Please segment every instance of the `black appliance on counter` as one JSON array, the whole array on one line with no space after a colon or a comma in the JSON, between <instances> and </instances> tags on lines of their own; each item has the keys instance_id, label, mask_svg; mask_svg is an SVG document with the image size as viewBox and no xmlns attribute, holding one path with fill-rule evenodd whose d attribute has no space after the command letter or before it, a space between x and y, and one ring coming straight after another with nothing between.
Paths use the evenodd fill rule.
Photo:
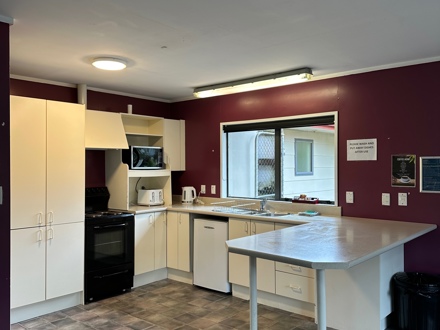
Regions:
<instances>
[{"instance_id":1,"label":"black appliance on counter","mask_svg":"<svg viewBox=\"0 0 440 330\"><path fill-rule=\"evenodd\" d=\"M86 188L85 196L85 252L84 303L89 303L129 291L133 288L134 266L134 214L127 212L108 209L108 202L111 195L106 187L99 187L97 188Z\"/></svg>"}]
</instances>

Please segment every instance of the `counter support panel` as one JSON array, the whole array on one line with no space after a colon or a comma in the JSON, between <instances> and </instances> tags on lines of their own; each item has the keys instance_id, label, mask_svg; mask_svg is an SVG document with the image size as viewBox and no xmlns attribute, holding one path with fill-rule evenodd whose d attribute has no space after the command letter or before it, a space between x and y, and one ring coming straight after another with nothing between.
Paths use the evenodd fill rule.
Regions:
<instances>
[{"instance_id":1,"label":"counter support panel","mask_svg":"<svg viewBox=\"0 0 440 330\"><path fill-rule=\"evenodd\" d=\"M249 291L250 289L250 329L252 330L256 330L258 329L257 298L257 286L256 263L256 257L250 256L249 259L249 270L250 286Z\"/></svg>"},{"instance_id":2,"label":"counter support panel","mask_svg":"<svg viewBox=\"0 0 440 330\"><path fill-rule=\"evenodd\" d=\"M326 303L325 280L325 270L323 269L317 269L316 272L317 280L316 278L317 284L317 316L318 330L326 330Z\"/></svg>"}]
</instances>

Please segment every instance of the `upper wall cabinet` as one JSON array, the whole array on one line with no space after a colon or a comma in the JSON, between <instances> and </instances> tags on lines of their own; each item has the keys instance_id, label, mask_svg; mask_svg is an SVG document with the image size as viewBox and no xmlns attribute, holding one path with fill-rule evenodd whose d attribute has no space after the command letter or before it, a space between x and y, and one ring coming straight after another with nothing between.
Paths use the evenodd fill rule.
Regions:
<instances>
[{"instance_id":1,"label":"upper wall cabinet","mask_svg":"<svg viewBox=\"0 0 440 330\"><path fill-rule=\"evenodd\" d=\"M85 154L84 149L84 105L51 101L15 96L11 97L11 229L39 226L44 226L49 223L58 224L84 221Z\"/></svg>"},{"instance_id":2,"label":"upper wall cabinet","mask_svg":"<svg viewBox=\"0 0 440 330\"><path fill-rule=\"evenodd\" d=\"M178 120L164 119L164 143L165 161L168 165L171 171L180 171L185 170L185 120Z\"/></svg>"},{"instance_id":3,"label":"upper wall cabinet","mask_svg":"<svg viewBox=\"0 0 440 330\"><path fill-rule=\"evenodd\" d=\"M120 113L113 113L104 111L86 110L85 119L85 145L86 149L128 149L128 145Z\"/></svg>"},{"instance_id":4,"label":"upper wall cabinet","mask_svg":"<svg viewBox=\"0 0 440 330\"><path fill-rule=\"evenodd\" d=\"M150 146L163 147L164 119L160 117L145 116L139 115L127 114L121 113L123 125L127 139L129 145L146 146Z\"/></svg>"}]
</instances>

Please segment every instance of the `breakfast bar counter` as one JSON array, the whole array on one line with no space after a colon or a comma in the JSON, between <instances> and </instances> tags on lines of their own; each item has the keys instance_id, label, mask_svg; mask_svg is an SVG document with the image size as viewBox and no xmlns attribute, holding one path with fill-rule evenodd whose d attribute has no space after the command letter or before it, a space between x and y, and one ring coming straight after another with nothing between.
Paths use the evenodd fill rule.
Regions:
<instances>
[{"instance_id":1,"label":"breakfast bar counter","mask_svg":"<svg viewBox=\"0 0 440 330\"><path fill-rule=\"evenodd\" d=\"M324 220L312 219L306 224L256 235L226 241L229 252L250 256L250 283L251 329L257 329L256 270L256 258L267 259L316 269L317 303L317 321L319 330L326 329L327 324L332 327L358 329L384 329L386 325L386 318L391 311L391 296L389 288L392 275L396 272L403 270L403 247L405 243L436 229L437 225L418 223L360 218L338 217L331 217ZM354 320L359 316L366 316L356 326L339 324L338 315L350 313L351 304L361 304L361 315L355 315L360 311L352 310ZM326 281L326 270L331 270L332 286L328 287L329 280ZM328 323L326 303L331 310ZM330 294L326 300L326 292Z\"/></svg>"}]
</instances>

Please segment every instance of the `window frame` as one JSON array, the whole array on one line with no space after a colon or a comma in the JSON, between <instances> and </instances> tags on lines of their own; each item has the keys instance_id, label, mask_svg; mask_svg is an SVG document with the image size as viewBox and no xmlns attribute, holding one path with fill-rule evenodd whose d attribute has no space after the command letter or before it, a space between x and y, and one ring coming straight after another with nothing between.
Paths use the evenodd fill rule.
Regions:
<instances>
[{"instance_id":1,"label":"window frame","mask_svg":"<svg viewBox=\"0 0 440 330\"><path fill-rule=\"evenodd\" d=\"M312 122L320 117L324 117L333 116L334 128L334 189L335 193L333 206L339 206L338 197L338 111L331 111L327 112L281 117L275 117L262 119L226 122L220 122L220 198L248 199L250 198L236 197L228 197L227 182L227 170L227 135L225 131L225 127L231 127L235 125L236 131L241 131L242 125L246 125L245 127L250 124L256 126L248 126L254 129L261 129L274 128L273 124L274 122L278 123L282 126L285 122L297 121L303 125L301 126L313 126L311 125L307 125L308 122ZM276 180L276 185L281 186L281 177L280 175L274 179ZM281 144L281 136L275 138L275 144ZM280 166L279 161L280 157L276 157L279 163L274 166ZM280 196L275 196L276 200L280 201Z\"/></svg>"}]
</instances>

